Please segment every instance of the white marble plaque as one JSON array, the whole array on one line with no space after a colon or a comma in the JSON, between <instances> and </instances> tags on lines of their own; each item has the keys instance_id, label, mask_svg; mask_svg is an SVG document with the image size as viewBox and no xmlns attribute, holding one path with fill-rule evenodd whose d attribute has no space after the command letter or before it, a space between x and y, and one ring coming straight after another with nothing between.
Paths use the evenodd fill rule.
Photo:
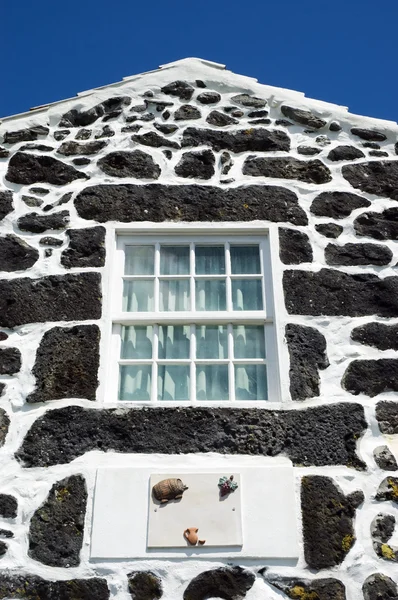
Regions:
<instances>
[{"instance_id":1,"label":"white marble plaque","mask_svg":"<svg viewBox=\"0 0 398 600\"><path fill-rule=\"evenodd\" d=\"M200 540L205 540L206 547L213 546L242 546L241 495L241 481L239 473L187 473L183 474L174 472L169 474L152 475L150 479L148 535L148 548L167 548L190 547L183 534L186 529L192 527L198 528L198 535ZM184 484L188 487L180 500L172 500L162 505L155 500L151 492L154 485L160 481L168 478L181 478ZM225 476L233 475L238 487L235 491L221 498L218 484L219 478Z\"/></svg>"}]
</instances>

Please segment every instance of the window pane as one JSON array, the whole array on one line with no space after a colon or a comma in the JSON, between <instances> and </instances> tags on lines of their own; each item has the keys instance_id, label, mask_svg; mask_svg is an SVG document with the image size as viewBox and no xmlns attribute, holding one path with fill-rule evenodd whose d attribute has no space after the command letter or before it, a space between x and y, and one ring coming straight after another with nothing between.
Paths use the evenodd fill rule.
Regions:
<instances>
[{"instance_id":1,"label":"window pane","mask_svg":"<svg viewBox=\"0 0 398 600\"><path fill-rule=\"evenodd\" d=\"M125 251L125 275L154 275L154 246L132 246L126 246Z\"/></svg>"},{"instance_id":2,"label":"window pane","mask_svg":"<svg viewBox=\"0 0 398 600\"><path fill-rule=\"evenodd\" d=\"M181 280L164 280L160 282L160 311L185 311L190 309L189 280L185 279Z\"/></svg>"},{"instance_id":3,"label":"window pane","mask_svg":"<svg viewBox=\"0 0 398 600\"><path fill-rule=\"evenodd\" d=\"M213 310L217 311L226 310L226 284L224 279L222 280L196 280L196 310L202 311L203 310Z\"/></svg>"},{"instance_id":4,"label":"window pane","mask_svg":"<svg viewBox=\"0 0 398 600\"><path fill-rule=\"evenodd\" d=\"M150 400L151 396L151 373L152 369L151 365L126 365L120 366L119 391L119 400Z\"/></svg>"},{"instance_id":5,"label":"window pane","mask_svg":"<svg viewBox=\"0 0 398 600\"><path fill-rule=\"evenodd\" d=\"M132 312L143 312L152 311L154 308L154 280L134 280L132 281L124 281L123 294L123 303L122 307L123 311Z\"/></svg>"},{"instance_id":6,"label":"window pane","mask_svg":"<svg viewBox=\"0 0 398 600\"><path fill-rule=\"evenodd\" d=\"M234 358L265 358L265 349L264 326L259 326L238 325L233 327L234 349Z\"/></svg>"},{"instance_id":7,"label":"window pane","mask_svg":"<svg viewBox=\"0 0 398 600\"><path fill-rule=\"evenodd\" d=\"M160 359L176 359L180 358L184 359L188 359L190 354L190 326L159 326L159 342L158 355Z\"/></svg>"},{"instance_id":8,"label":"window pane","mask_svg":"<svg viewBox=\"0 0 398 600\"><path fill-rule=\"evenodd\" d=\"M172 366L158 365L158 400L189 400L190 380L190 366Z\"/></svg>"},{"instance_id":9,"label":"window pane","mask_svg":"<svg viewBox=\"0 0 398 600\"><path fill-rule=\"evenodd\" d=\"M231 264L231 270L232 274L260 274L261 272L259 252L259 246L230 246Z\"/></svg>"},{"instance_id":10,"label":"window pane","mask_svg":"<svg viewBox=\"0 0 398 600\"><path fill-rule=\"evenodd\" d=\"M200 359L212 358L217 359L223 359L228 358L227 335L227 326L196 326L196 341L197 347L196 356Z\"/></svg>"},{"instance_id":11,"label":"window pane","mask_svg":"<svg viewBox=\"0 0 398 600\"><path fill-rule=\"evenodd\" d=\"M236 400L268 400L267 389L266 365L235 365L235 396Z\"/></svg>"},{"instance_id":12,"label":"window pane","mask_svg":"<svg viewBox=\"0 0 398 600\"><path fill-rule=\"evenodd\" d=\"M233 310L263 310L261 280L253 280L237 279L232 281L232 292Z\"/></svg>"},{"instance_id":13,"label":"window pane","mask_svg":"<svg viewBox=\"0 0 398 600\"><path fill-rule=\"evenodd\" d=\"M195 246L195 268L196 274L225 274L225 253L224 246Z\"/></svg>"},{"instance_id":14,"label":"window pane","mask_svg":"<svg viewBox=\"0 0 398 600\"><path fill-rule=\"evenodd\" d=\"M189 246L161 246L160 251L160 275L180 275L189 274L190 270L189 265Z\"/></svg>"},{"instance_id":15,"label":"window pane","mask_svg":"<svg viewBox=\"0 0 398 600\"><path fill-rule=\"evenodd\" d=\"M143 359L152 358L152 350L153 326L122 326L122 330L121 359Z\"/></svg>"},{"instance_id":16,"label":"window pane","mask_svg":"<svg viewBox=\"0 0 398 600\"><path fill-rule=\"evenodd\" d=\"M228 365L197 365L196 372L196 394L198 400L228 400L229 396L228 381Z\"/></svg>"}]
</instances>

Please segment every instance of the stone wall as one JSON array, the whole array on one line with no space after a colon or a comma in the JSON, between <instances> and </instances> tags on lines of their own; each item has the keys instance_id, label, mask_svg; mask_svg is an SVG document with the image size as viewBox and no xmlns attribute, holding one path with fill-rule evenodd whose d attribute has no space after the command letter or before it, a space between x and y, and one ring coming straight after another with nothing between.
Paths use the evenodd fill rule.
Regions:
<instances>
[{"instance_id":1,"label":"stone wall","mask_svg":"<svg viewBox=\"0 0 398 600\"><path fill-rule=\"evenodd\" d=\"M398 228L398 128L395 124L355 116L340 107L306 99L298 93L262 85L203 61L192 59L5 121L0 126L0 387L0 432L2 467L0 481L0 598L130 598L141 600L164 597L191 600L219 597L229 600L285 597L318 600L369 600L398 596L398 532L394 532L398 498L397 464L392 451L398 431L398 279L396 275ZM109 323L105 307L109 291L110 253L117 223L261 221L273 235L272 255L277 316L282 403L268 408L118 408L116 399L105 396ZM153 455L212 453L260 457L287 456L295 466L301 554L297 565L265 565L261 558L236 562L199 560L89 561L92 500L96 469L110 452L133 455L144 464ZM186 435L195 426L198 435Z\"/></svg>"}]
</instances>

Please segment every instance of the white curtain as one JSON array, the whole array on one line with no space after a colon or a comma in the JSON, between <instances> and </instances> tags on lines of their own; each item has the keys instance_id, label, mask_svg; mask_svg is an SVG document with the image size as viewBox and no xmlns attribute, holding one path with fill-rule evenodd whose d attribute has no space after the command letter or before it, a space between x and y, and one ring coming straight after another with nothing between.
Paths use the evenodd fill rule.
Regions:
<instances>
[{"instance_id":1,"label":"white curtain","mask_svg":"<svg viewBox=\"0 0 398 600\"><path fill-rule=\"evenodd\" d=\"M125 253L125 275L154 275L154 263L155 249L153 245L149 246L139 246L134 245L130 246L126 246Z\"/></svg>"},{"instance_id":2,"label":"white curtain","mask_svg":"<svg viewBox=\"0 0 398 600\"><path fill-rule=\"evenodd\" d=\"M232 274L260 274L261 272L259 253L259 249L258 246L232 246L230 247L231 265L231 270Z\"/></svg>"},{"instance_id":3,"label":"white curtain","mask_svg":"<svg viewBox=\"0 0 398 600\"><path fill-rule=\"evenodd\" d=\"M119 400L135 400L139 401L146 400L150 400L151 396L151 373L152 369L151 365L122 365L120 368L119 393Z\"/></svg>"},{"instance_id":4,"label":"white curtain","mask_svg":"<svg viewBox=\"0 0 398 600\"><path fill-rule=\"evenodd\" d=\"M225 274L225 251L224 246L195 246L195 273L201 275L206 275Z\"/></svg>"},{"instance_id":5,"label":"white curtain","mask_svg":"<svg viewBox=\"0 0 398 600\"><path fill-rule=\"evenodd\" d=\"M267 390L266 367L265 365L240 365L235 365L235 396L236 400L267 400Z\"/></svg>"},{"instance_id":6,"label":"white curtain","mask_svg":"<svg viewBox=\"0 0 398 600\"><path fill-rule=\"evenodd\" d=\"M228 365L197 365L196 372L196 394L198 400L226 400L229 398L228 377Z\"/></svg>"},{"instance_id":7,"label":"white curtain","mask_svg":"<svg viewBox=\"0 0 398 600\"><path fill-rule=\"evenodd\" d=\"M170 366L162 365L158 365L158 400L188 400L190 392L190 369L189 365L174 365Z\"/></svg>"}]
</instances>

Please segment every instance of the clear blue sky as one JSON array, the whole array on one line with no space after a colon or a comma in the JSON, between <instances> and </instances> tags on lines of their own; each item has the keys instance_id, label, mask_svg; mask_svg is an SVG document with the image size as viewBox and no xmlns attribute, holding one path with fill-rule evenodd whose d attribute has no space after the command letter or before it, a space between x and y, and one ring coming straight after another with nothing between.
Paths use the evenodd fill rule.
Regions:
<instances>
[{"instance_id":1,"label":"clear blue sky","mask_svg":"<svg viewBox=\"0 0 398 600\"><path fill-rule=\"evenodd\" d=\"M161 0L63 0L3 0L2 9L1 38L0 117L24 111L34 106L73 96L76 92L116 81L126 76L157 68L161 64L190 56L200 57L226 64L228 69L257 78L260 82L301 91L310 97L349 106L351 112L398 121L398 44L397 40L398 0L241 0Z\"/></svg>"}]
</instances>

